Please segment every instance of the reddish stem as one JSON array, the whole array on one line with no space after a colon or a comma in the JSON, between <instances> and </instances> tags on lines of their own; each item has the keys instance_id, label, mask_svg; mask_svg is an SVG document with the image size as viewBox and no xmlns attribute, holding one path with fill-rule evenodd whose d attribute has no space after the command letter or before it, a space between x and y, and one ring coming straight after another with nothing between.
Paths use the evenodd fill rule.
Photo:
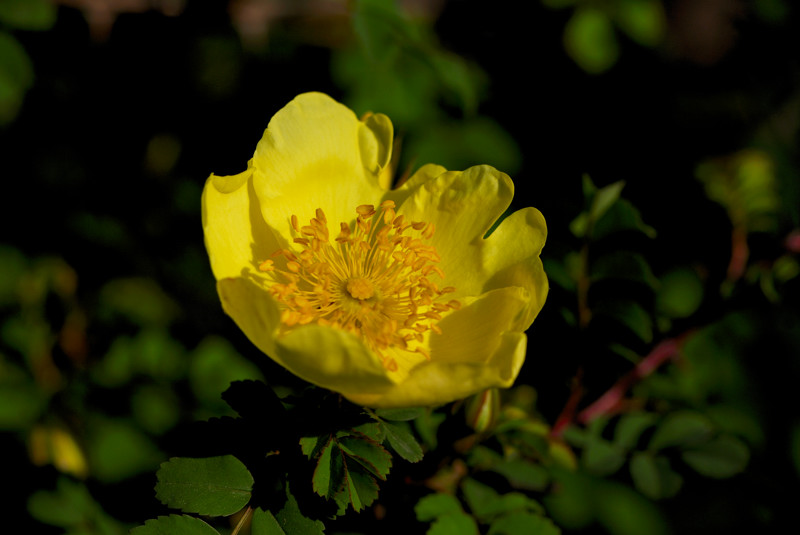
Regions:
<instances>
[{"instance_id":1,"label":"reddish stem","mask_svg":"<svg viewBox=\"0 0 800 535\"><path fill-rule=\"evenodd\" d=\"M676 339L669 339L662 342L653 349L636 367L621 378L604 394L593 403L578 414L577 421L583 424L587 424L601 416L612 414L621 406L625 395L631 386L641 379L649 375L668 360L675 358L678 354L684 337Z\"/></svg>"}]
</instances>

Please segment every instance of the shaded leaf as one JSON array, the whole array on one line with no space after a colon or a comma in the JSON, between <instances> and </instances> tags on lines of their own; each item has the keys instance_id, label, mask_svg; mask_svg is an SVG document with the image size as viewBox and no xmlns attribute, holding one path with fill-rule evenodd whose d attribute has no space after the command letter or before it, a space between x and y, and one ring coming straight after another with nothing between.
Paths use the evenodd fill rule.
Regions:
<instances>
[{"instance_id":1,"label":"shaded leaf","mask_svg":"<svg viewBox=\"0 0 800 535\"><path fill-rule=\"evenodd\" d=\"M515 512L500 518L491 524L490 528L487 535L558 535L562 532L550 519L537 515L525 512Z\"/></svg>"},{"instance_id":2,"label":"shaded leaf","mask_svg":"<svg viewBox=\"0 0 800 535\"><path fill-rule=\"evenodd\" d=\"M459 501L453 496L449 494L436 493L430 494L421 498L414 508L417 520L424 522L429 522L441 516L453 514L464 513Z\"/></svg>"},{"instance_id":3,"label":"shaded leaf","mask_svg":"<svg viewBox=\"0 0 800 535\"><path fill-rule=\"evenodd\" d=\"M395 421L407 421L416 419L426 412L426 408L401 408L399 409L377 409L375 412L381 419Z\"/></svg>"},{"instance_id":4,"label":"shaded leaf","mask_svg":"<svg viewBox=\"0 0 800 535\"><path fill-rule=\"evenodd\" d=\"M479 535L478 527L474 519L462 512L443 516L436 519L426 533L426 535Z\"/></svg>"},{"instance_id":5,"label":"shaded leaf","mask_svg":"<svg viewBox=\"0 0 800 535\"><path fill-rule=\"evenodd\" d=\"M543 508L539 503L521 493L513 492L501 495L490 487L470 478L464 478L461 487L467 504L475 517L482 523L489 523L499 516L510 513L517 512L533 511L539 513L544 513Z\"/></svg>"},{"instance_id":6,"label":"shaded leaf","mask_svg":"<svg viewBox=\"0 0 800 535\"><path fill-rule=\"evenodd\" d=\"M287 535L285 531L282 529L277 520L271 512L256 508L253 514L251 525L251 535Z\"/></svg>"},{"instance_id":7,"label":"shaded leaf","mask_svg":"<svg viewBox=\"0 0 800 535\"><path fill-rule=\"evenodd\" d=\"M384 480L388 474L392 464L392 456L381 445L367 438L351 437L344 437L339 440L339 445L346 454L354 459L377 477Z\"/></svg>"},{"instance_id":8,"label":"shaded leaf","mask_svg":"<svg viewBox=\"0 0 800 535\"><path fill-rule=\"evenodd\" d=\"M47 0L4 0L0 2L0 22L8 26L24 30L46 30L51 28L55 22L57 13L56 6Z\"/></svg>"},{"instance_id":9,"label":"shaded leaf","mask_svg":"<svg viewBox=\"0 0 800 535\"><path fill-rule=\"evenodd\" d=\"M698 445L708 440L713 432L713 427L710 421L701 414L689 411L682 411L668 414L655 431L647 448L654 451L673 446L682 446L686 447Z\"/></svg>"},{"instance_id":10,"label":"shaded leaf","mask_svg":"<svg viewBox=\"0 0 800 535\"><path fill-rule=\"evenodd\" d=\"M656 422L656 415L644 412L633 412L622 415L614 429L614 443L620 448L624 450L634 449L642 433Z\"/></svg>"},{"instance_id":11,"label":"shaded leaf","mask_svg":"<svg viewBox=\"0 0 800 535\"><path fill-rule=\"evenodd\" d=\"M317 520L313 520L303 515L299 508L297 501L291 492L287 482L286 489L287 500L282 509L275 515L275 519L280 527L286 535L323 535L325 527L321 521ZM271 531L266 533L272 535Z\"/></svg>"},{"instance_id":12,"label":"shaded leaf","mask_svg":"<svg viewBox=\"0 0 800 535\"><path fill-rule=\"evenodd\" d=\"M547 470L542 466L533 462L522 459L501 460L490 468L504 476L513 487L526 490L535 490L540 491L545 489L549 482L549 475Z\"/></svg>"},{"instance_id":13,"label":"shaded leaf","mask_svg":"<svg viewBox=\"0 0 800 535\"><path fill-rule=\"evenodd\" d=\"M704 476L718 478L727 478L743 471L748 464L750 453L748 447L739 439L729 435L722 435L705 444L693 449L684 452L682 456L683 460L696 471Z\"/></svg>"},{"instance_id":14,"label":"shaded leaf","mask_svg":"<svg viewBox=\"0 0 800 535\"><path fill-rule=\"evenodd\" d=\"M587 7L582 7L575 10L574 14L565 27L564 36L564 42L567 53L585 71L592 74L596 74L607 70L616 63L619 54L618 46L611 21L602 11Z\"/></svg>"},{"instance_id":15,"label":"shaded leaf","mask_svg":"<svg viewBox=\"0 0 800 535\"><path fill-rule=\"evenodd\" d=\"M636 488L643 494L652 499L668 498L676 495L682 484L682 477L672 470L667 459L662 456L656 456L649 452L634 452L630 464L630 471Z\"/></svg>"},{"instance_id":16,"label":"shaded leaf","mask_svg":"<svg viewBox=\"0 0 800 535\"><path fill-rule=\"evenodd\" d=\"M243 463L231 455L223 456L197 459L187 458L174 458L162 464L157 473L156 497L167 506L189 512L212 516L226 516L236 513L249 502L254 479Z\"/></svg>"},{"instance_id":17,"label":"shaded leaf","mask_svg":"<svg viewBox=\"0 0 800 535\"><path fill-rule=\"evenodd\" d=\"M652 288L657 288L659 283L648 264L642 255L628 251L618 251L600 256L591 264L591 279L595 281L607 279L612 280L624 280L642 283Z\"/></svg>"},{"instance_id":18,"label":"shaded leaf","mask_svg":"<svg viewBox=\"0 0 800 535\"><path fill-rule=\"evenodd\" d=\"M215 529L200 519L183 515L160 516L159 518L146 521L144 525L135 528L131 530L130 535L220 535Z\"/></svg>"},{"instance_id":19,"label":"shaded leaf","mask_svg":"<svg viewBox=\"0 0 800 535\"><path fill-rule=\"evenodd\" d=\"M386 422L382 422L382 426L384 430L386 438L392 448L402 457L408 461L414 463L420 461L423 456L423 452L419 444L407 428L397 424L393 424Z\"/></svg>"}]
</instances>

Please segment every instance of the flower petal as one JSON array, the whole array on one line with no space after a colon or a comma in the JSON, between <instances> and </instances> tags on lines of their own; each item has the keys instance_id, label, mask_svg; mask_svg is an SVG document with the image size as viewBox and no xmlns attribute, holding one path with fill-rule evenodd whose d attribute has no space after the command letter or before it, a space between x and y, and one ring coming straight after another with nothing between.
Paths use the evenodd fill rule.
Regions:
<instances>
[{"instance_id":1,"label":"flower petal","mask_svg":"<svg viewBox=\"0 0 800 535\"><path fill-rule=\"evenodd\" d=\"M368 116L366 122L359 121L351 110L321 93L301 94L274 115L257 147L254 158L254 182L264 218L272 227L288 234L288 221L293 214L303 222L313 217L317 208L322 208L333 227L340 221L353 221L355 207L361 204L377 204L383 191L378 182L378 175L391 157L391 124L386 116L374 115Z\"/></svg>"},{"instance_id":2,"label":"flower petal","mask_svg":"<svg viewBox=\"0 0 800 535\"><path fill-rule=\"evenodd\" d=\"M482 264L481 249L484 245L483 236L509 205L513 196L513 184L508 176L489 166L476 166L461 172L446 172L430 180L420 183L418 188L399 206L398 213L413 221L423 221L435 224L436 232L431 240L442 260L440 265L449 280L458 280L453 298L482 294L484 283L489 275Z\"/></svg>"},{"instance_id":3,"label":"flower petal","mask_svg":"<svg viewBox=\"0 0 800 535\"><path fill-rule=\"evenodd\" d=\"M278 339L275 359L294 374L312 383L338 392L347 397L358 394L373 395L382 395L387 389L395 384L391 373L386 370L377 356L366 347L363 341L356 336L343 330L313 324L296 328Z\"/></svg>"},{"instance_id":4,"label":"flower petal","mask_svg":"<svg viewBox=\"0 0 800 535\"><path fill-rule=\"evenodd\" d=\"M513 326L512 330L526 330L532 323L544 304L549 288L540 255L546 239L547 229L544 218L538 210L530 206L515 212L505 219L486 240L481 252L482 260L481 264L491 276L483 285L484 291L502 287L515 286L525 288L529 293L530 300L524 312Z\"/></svg>"},{"instance_id":5,"label":"flower petal","mask_svg":"<svg viewBox=\"0 0 800 535\"><path fill-rule=\"evenodd\" d=\"M251 178L253 173L253 166L248 164L248 169L236 175L228 176L211 175L207 181L202 194L202 219L206 246L215 278L220 279L239 276L246 271L257 271L257 262L268 258L279 246L273 231L264 222L259 205L254 192Z\"/></svg>"},{"instance_id":6,"label":"flower petal","mask_svg":"<svg viewBox=\"0 0 800 535\"><path fill-rule=\"evenodd\" d=\"M392 408L441 405L462 398L491 387L509 387L514 382L524 361L527 339L524 333L515 332L502 334L498 337L496 350L486 363L464 362L440 362L432 361L415 368L406 381L393 387L381 396L359 394L347 396L352 402L376 408Z\"/></svg>"}]
</instances>

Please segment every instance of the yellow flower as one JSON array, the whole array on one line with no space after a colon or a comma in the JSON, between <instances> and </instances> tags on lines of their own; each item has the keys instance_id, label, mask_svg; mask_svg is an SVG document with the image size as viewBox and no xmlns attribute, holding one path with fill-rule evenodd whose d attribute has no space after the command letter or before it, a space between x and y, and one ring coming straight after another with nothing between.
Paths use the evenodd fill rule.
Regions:
<instances>
[{"instance_id":1,"label":"yellow flower","mask_svg":"<svg viewBox=\"0 0 800 535\"><path fill-rule=\"evenodd\" d=\"M387 189L393 132L389 118L376 113L359 120L352 111L321 93L300 94L273 117L245 171L234 176L209 176L202 199L205 242L224 310L259 349L300 378L337 392L359 405L374 407L430 406L456 400L490 387L512 385L526 356L526 331L543 305L549 287L539 256L546 237L546 223L538 210L528 207L510 215L486 238L487 231L510 204L514 187L509 177L489 166L477 166L460 172L426 164L397 189Z\"/></svg>"}]
</instances>

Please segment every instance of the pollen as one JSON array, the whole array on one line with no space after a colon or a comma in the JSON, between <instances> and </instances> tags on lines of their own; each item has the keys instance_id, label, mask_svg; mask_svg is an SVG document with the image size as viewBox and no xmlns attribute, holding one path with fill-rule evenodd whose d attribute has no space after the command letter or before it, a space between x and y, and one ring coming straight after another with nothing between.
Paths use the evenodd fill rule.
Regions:
<instances>
[{"instance_id":1,"label":"pollen","mask_svg":"<svg viewBox=\"0 0 800 535\"><path fill-rule=\"evenodd\" d=\"M302 325L317 324L345 330L361 337L380 358L385 368L394 371L399 367L392 355L395 350L410 352L430 360L424 341L430 333L442 334L437 324L447 313L460 307L458 300L442 298L456 289L451 286L441 287L445 274L438 265L440 258L434 246L428 243L436 229L429 223L406 220L403 215L396 215L394 201L387 200L377 207L367 204L356 206L354 224L340 223L338 235L331 240L325 214L319 207L307 225L300 225L296 215L290 216L290 231L296 248L277 250L270 259L259 262L259 269L270 277L269 291L281 305L282 333Z\"/></svg>"}]
</instances>

